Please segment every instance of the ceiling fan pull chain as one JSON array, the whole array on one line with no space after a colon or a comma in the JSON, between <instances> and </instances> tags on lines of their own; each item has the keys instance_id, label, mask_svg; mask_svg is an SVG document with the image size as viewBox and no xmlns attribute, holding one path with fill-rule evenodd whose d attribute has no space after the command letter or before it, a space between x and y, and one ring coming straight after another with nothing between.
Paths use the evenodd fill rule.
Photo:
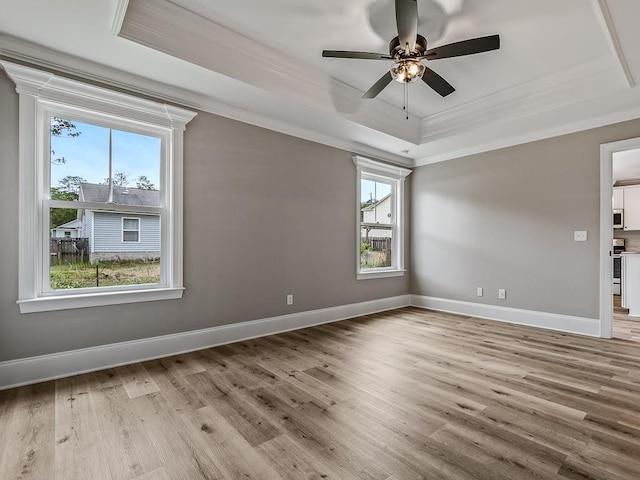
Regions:
<instances>
[{"instance_id":1,"label":"ceiling fan pull chain","mask_svg":"<svg viewBox=\"0 0 640 480\"><path fill-rule=\"evenodd\" d=\"M404 109L406 113L406 117L407 121L409 118L409 97L408 82L404 82L404 105L405 103Z\"/></svg>"}]
</instances>

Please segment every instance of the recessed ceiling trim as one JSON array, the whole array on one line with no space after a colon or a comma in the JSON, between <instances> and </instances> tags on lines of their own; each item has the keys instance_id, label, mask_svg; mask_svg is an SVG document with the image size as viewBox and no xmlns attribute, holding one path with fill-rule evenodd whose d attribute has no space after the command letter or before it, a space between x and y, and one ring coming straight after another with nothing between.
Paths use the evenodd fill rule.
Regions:
<instances>
[{"instance_id":1,"label":"recessed ceiling trim","mask_svg":"<svg viewBox=\"0 0 640 480\"><path fill-rule=\"evenodd\" d=\"M129 0L118 0L114 17L111 30L112 34L117 36L121 29L128 6Z\"/></svg>"},{"instance_id":2,"label":"recessed ceiling trim","mask_svg":"<svg viewBox=\"0 0 640 480\"><path fill-rule=\"evenodd\" d=\"M420 138L420 144L426 143L492 123L500 123L531 115L562 106L568 105L607 93L616 88L615 75L616 66L614 61L608 57L593 60L511 88L430 116L423 119L422 134Z\"/></svg>"},{"instance_id":3,"label":"recessed ceiling trim","mask_svg":"<svg viewBox=\"0 0 640 480\"><path fill-rule=\"evenodd\" d=\"M119 36L275 94L285 95L292 101L297 101L326 113L337 114L354 122L417 145L420 129L420 119L413 117L406 121L402 110L385 103L362 100L361 92L281 52L276 51L197 14L165 0L130 0ZM354 106L352 113L336 113L335 103Z\"/></svg>"},{"instance_id":4,"label":"recessed ceiling trim","mask_svg":"<svg viewBox=\"0 0 640 480\"><path fill-rule=\"evenodd\" d=\"M592 0L597 19L599 20L602 29L608 41L610 49L617 59L630 87L633 87L637 85L624 54L612 16L608 5L607 0Z\"/></svg>"},{"instance_id":5,"label":"recessed ceiling trim","mask_svg":"<svg viewBox=\"0 0 640 480\"><path fill-rule=\"evenodd\" d=\"M413 165L415 167L451 160L477 154L560 136L627 121L635 120L640 118L640 106L635 105L626 109L602 114L598 116L585 118L577 121L541 129L534 129L518 135L504 135L495 140L453 150L440 154L423 156L414 160Z\"/></svg>"}]
</instances>

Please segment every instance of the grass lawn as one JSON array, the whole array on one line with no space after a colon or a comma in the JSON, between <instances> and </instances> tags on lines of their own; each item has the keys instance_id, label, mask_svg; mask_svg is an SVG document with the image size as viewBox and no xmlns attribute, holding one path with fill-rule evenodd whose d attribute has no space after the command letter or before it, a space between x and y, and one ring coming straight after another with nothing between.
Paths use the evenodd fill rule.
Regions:
<instances>
[{"instance_id":1,"label":"grass lawn","mask_svg":"<svg viewBox=\"0 0 640 480\"><path fill-rule=\"evenodd\" d=\"M146 284L157 284L160 279L160 261L140 262L102 263L95 265L84 263L75 263L55 265L50 265L50 283L52 289L64 289L111 286Z\"/></svg>"}]
</instances>

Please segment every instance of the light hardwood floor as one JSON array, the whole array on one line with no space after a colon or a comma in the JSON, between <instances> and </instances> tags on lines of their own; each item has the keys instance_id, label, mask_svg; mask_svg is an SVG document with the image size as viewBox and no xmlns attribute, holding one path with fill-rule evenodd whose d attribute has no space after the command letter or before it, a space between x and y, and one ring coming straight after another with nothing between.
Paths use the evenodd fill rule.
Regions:
<instances>
[{"instance_id":1,"label":"light hardwood floor","mask_svg":"<svg viewBox=\"0 0 640 480\"><path fill-rule=\"evenodd\" d=\"M0 392L0 479L123 479L154 480L181 479L376 479L383 480L428 479L538 479L611 480L640 478L640 328L617 311L615 329L620 337L607 341L409 308L173 357Z\"/></svg>"}]
</instances>

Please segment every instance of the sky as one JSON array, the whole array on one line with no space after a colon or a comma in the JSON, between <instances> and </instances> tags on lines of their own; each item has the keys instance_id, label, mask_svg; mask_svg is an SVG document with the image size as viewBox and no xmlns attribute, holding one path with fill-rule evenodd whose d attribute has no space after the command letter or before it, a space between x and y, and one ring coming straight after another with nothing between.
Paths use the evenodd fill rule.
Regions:
<instances>
[{"instance_id":1,"label":"sky","mask_svg":"<svg viewBox=\"0 0 640 480\"><path fill-rule=\"evenodd\" d=\"M51 186L58 186L59 180L69 175L82 177L90 183L103 183L108 176L109 162L109 132L108 128L70 120L76 127L76 131L81 133L76 137L51 137L52 159L63 157L67 160L65 164L57 164L51 163ZM158 188L160 177L160 142L159 138L114 129L112 136L112 149L113 173L124 172L129 180L129 186L134 187L139 176L144 175Z\"/></svg>"},{"instance_id":2,"label":"sky","mask_svg":"<svg viewBox=\"0 0 640 480\"><path fill-rule=\"evenodd\" d=\"M385 183L375 182L371 180L367 180L363 179L361 183L361 201L363 202L371 199L380 200L391 192L391 185Z\"/></svg>"}]
</instances>

